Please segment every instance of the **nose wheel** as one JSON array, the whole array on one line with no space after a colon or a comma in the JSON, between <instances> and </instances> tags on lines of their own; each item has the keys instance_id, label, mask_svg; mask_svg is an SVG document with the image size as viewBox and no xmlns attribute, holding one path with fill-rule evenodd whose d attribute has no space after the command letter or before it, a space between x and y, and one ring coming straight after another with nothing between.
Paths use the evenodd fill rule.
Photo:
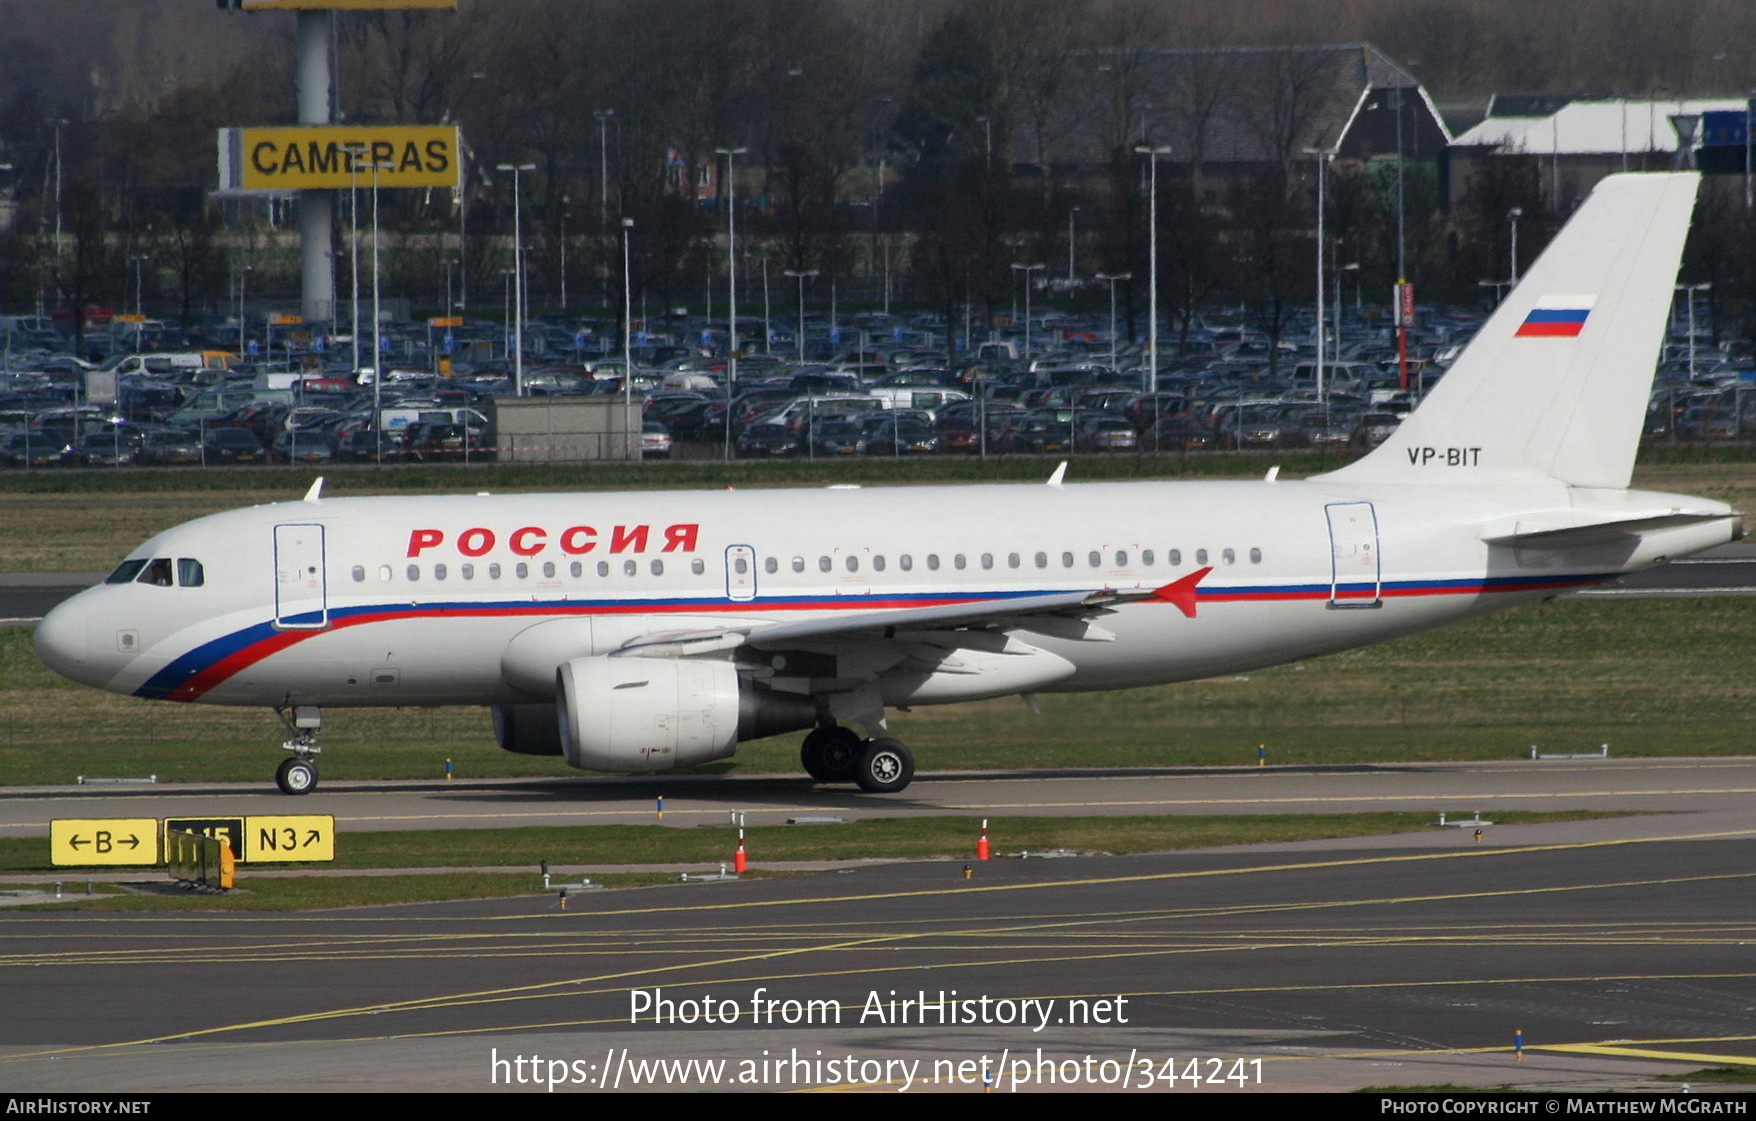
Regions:
<instances>
[{"instance_id":1,"label":"nose wheel","mask_svg":"<svg viewBox=\"0 0 1756 1121\"><path fill-rule=\"evenodd\" d=\"M308 793L316 788L319 779L318 770L313 759L294 757L282 761L276 772L276 781L280 790L286 795L300 795Z\"/></svg>"},{"instance_id":2,"label":"nose wheel","mask_svg":"<svg viewBox=\"0 0 1756 1121\"><path fill-rule=\"evenodd\" d=\"M281 762L276 772L276 783L282 793L289 795L301 795L309 793L317 787L319 778L315 757L321 750L317 742L317 734L321 727L321 710L315 706L289 706L275 709L291 736L282 746L291 756Z\"/></svg>"}]
</instances>

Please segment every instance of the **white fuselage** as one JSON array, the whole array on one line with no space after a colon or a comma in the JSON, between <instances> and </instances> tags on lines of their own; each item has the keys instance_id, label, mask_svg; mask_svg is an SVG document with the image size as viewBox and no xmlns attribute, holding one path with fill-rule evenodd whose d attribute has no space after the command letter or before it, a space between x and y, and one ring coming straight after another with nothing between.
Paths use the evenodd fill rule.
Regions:
<instances>
[{"instance_id":1,"label":"white fuselage","mask_svg":"<svg viewBox=\"0 0 1756 1121\"><path fill-rule=\"evenodd\" d=\"M1576 512L1703 505L1702 500L1624 491L1586 491L1543 480L1484 486L1479 478L1466 485L1345 485L1338 481L1155 483L322 499L252 508L199 519L151 539L130 555L138 561L198 561L199 583L109 582L59 606L40 627L37 646L53 669L91 685L142 697L236 705L489 705L551 700L554 665L572 656L609 653L639 637L720 627L754 628L812 618L1076 591L1151 591L1211 567L1199 580L1193 617L1162 600L1121 603L1099 622L1101 640L1021 625L1039 658L1020 676L966 669L888 681L883 704L930 703L1020 692L1111 689L1199 678L1355 647L1590 584L1734 539L1733 511L1718 519L1618 533L1554 548L1486 544L1484 537ZM535 626L566 621L543 642L519 641Z\"/></svg>"}]
</instances>

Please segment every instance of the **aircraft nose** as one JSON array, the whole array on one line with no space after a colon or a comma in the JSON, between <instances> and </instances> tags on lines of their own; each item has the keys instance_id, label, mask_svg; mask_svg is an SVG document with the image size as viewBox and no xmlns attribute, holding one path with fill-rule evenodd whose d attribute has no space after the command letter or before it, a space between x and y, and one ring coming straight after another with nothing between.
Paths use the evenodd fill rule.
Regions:
<instances>
[{"instance_id":1,"label":"aircraft nose","mask_svg":"<svg viewBox=\"0 0 1756 1121\"><path fill-rule=\"evenodd\" d=\"M35 649L40 659L55 672L80 683L101 686L99 666L94 658L91 640L92 607L87 593L80 593L54 607L37 626L33 638Z\"/></svg>"}]
</instances>

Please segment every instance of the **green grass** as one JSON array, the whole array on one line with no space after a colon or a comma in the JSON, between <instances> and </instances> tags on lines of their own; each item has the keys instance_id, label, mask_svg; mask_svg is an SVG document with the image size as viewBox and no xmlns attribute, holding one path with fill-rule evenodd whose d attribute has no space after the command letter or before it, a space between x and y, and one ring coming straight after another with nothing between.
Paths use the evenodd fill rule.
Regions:
<instances>
[{"instance_id":1,"label":"green grass","mask_svg":"<svg viewBox=\"0 0 1756 1121\"><path fill-rule=\"evenodd\" d=\"M1682 1074L1668 1074L1656 1076L1656 1080L1671 1082L1683 1082L1709 1084L1745 1084L1756 1083L1756 1066L1706 1068Z\"/></svg>"},{"instance_id":2,"label":"green grass","mask_svg":"<svg viewBox=\"0 0 1756 1121\"><path fill-rule=\"evenodd\" d=\"M1016 698L918 709L892 716L892 732L912 746L923 769L1017 767L1253 764L1261 742L1273 764L1292 764L1516 758L1534 743L1549 751L1588 751L1607 741L1614 756L1746 754L1751 714L1756 705L1756 596L1706 599L1566 600L1537 605L1372 647L1234 677L1109 693L1040 696L1040 717ZM268 781L286 735L266 710L151 703L99 692L58 678L37 660L24 627L0 631L0 784L66 784L81 776L159 775L161 781ZM557 758L515 756L495 749L486 712L473 708L332 710L325 713L324 779L441 778L448 756L460 778L575 775ZM744 744L734 758L711 769L743 773L798 773L797 735Z\"/></svg>"},{"instance_id":3,"label":"green grass","mask_svg":"<svg viewBox=\"0 0 1756 1121\"><path fill-rule=\"evenodd\" d=\"M186 892L110 894L72 897L62 902L36 905L41 909L123 911L237 911L300 912L359 906L458 901L532 895L544 895L543 907L556 907L554 892L544 892L538 874L457 873L349 878L321 877L252 878L242 872L233 891L221 894ZM620 873L593 879L610 887L625 887L673 882L676 877L660 873Z\"/></svg>"},{"instance_id":4,"label":"green grass","mask_svg":"<svg viewBox=\"0 0 1756 1121\"><path fill-rule=\"evenodd\" d=\"M995 856L1061 849L1089 855L1126 855L1240 844L1374 836L1433 828L1433 813L1368 813L1180 816L970 817L909 816L865 819L837 825L757 826L746 829L747 847L753 861L970 858L983 820L987 820ZM348 832L343 821L333 863L276 866L342 870L540 865L716 864L730 859L738 835L732 827L679 829L656 824L444 830ZM0 839L0 874L51 871L47 837ZM1496 813L1496 825L1598 819L1607 815L1591 811ZM120 873L114 868L66 870L69 883L153 873L147 866Z\"/></svg>"}]
</instances>

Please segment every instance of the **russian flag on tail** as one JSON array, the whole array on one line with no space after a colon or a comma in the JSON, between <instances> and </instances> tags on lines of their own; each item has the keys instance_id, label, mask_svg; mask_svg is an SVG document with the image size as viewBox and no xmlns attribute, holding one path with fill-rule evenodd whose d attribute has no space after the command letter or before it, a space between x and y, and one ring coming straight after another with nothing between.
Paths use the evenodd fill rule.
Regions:
<instances>
[{"instance_id":1,"label":"russian flag on tail","mask_svg":"<svg viewBox=\"0 0 1756 1121\"><path fill-rule=\"evenodd\" d=\"M1564 295L1560 296L1545 296L1539 299L1515 333L1515 337L1534 337L1569 338L1576 337L1581 333L1595 300L1595 295Z\"/></svg>"}]
</instances>

